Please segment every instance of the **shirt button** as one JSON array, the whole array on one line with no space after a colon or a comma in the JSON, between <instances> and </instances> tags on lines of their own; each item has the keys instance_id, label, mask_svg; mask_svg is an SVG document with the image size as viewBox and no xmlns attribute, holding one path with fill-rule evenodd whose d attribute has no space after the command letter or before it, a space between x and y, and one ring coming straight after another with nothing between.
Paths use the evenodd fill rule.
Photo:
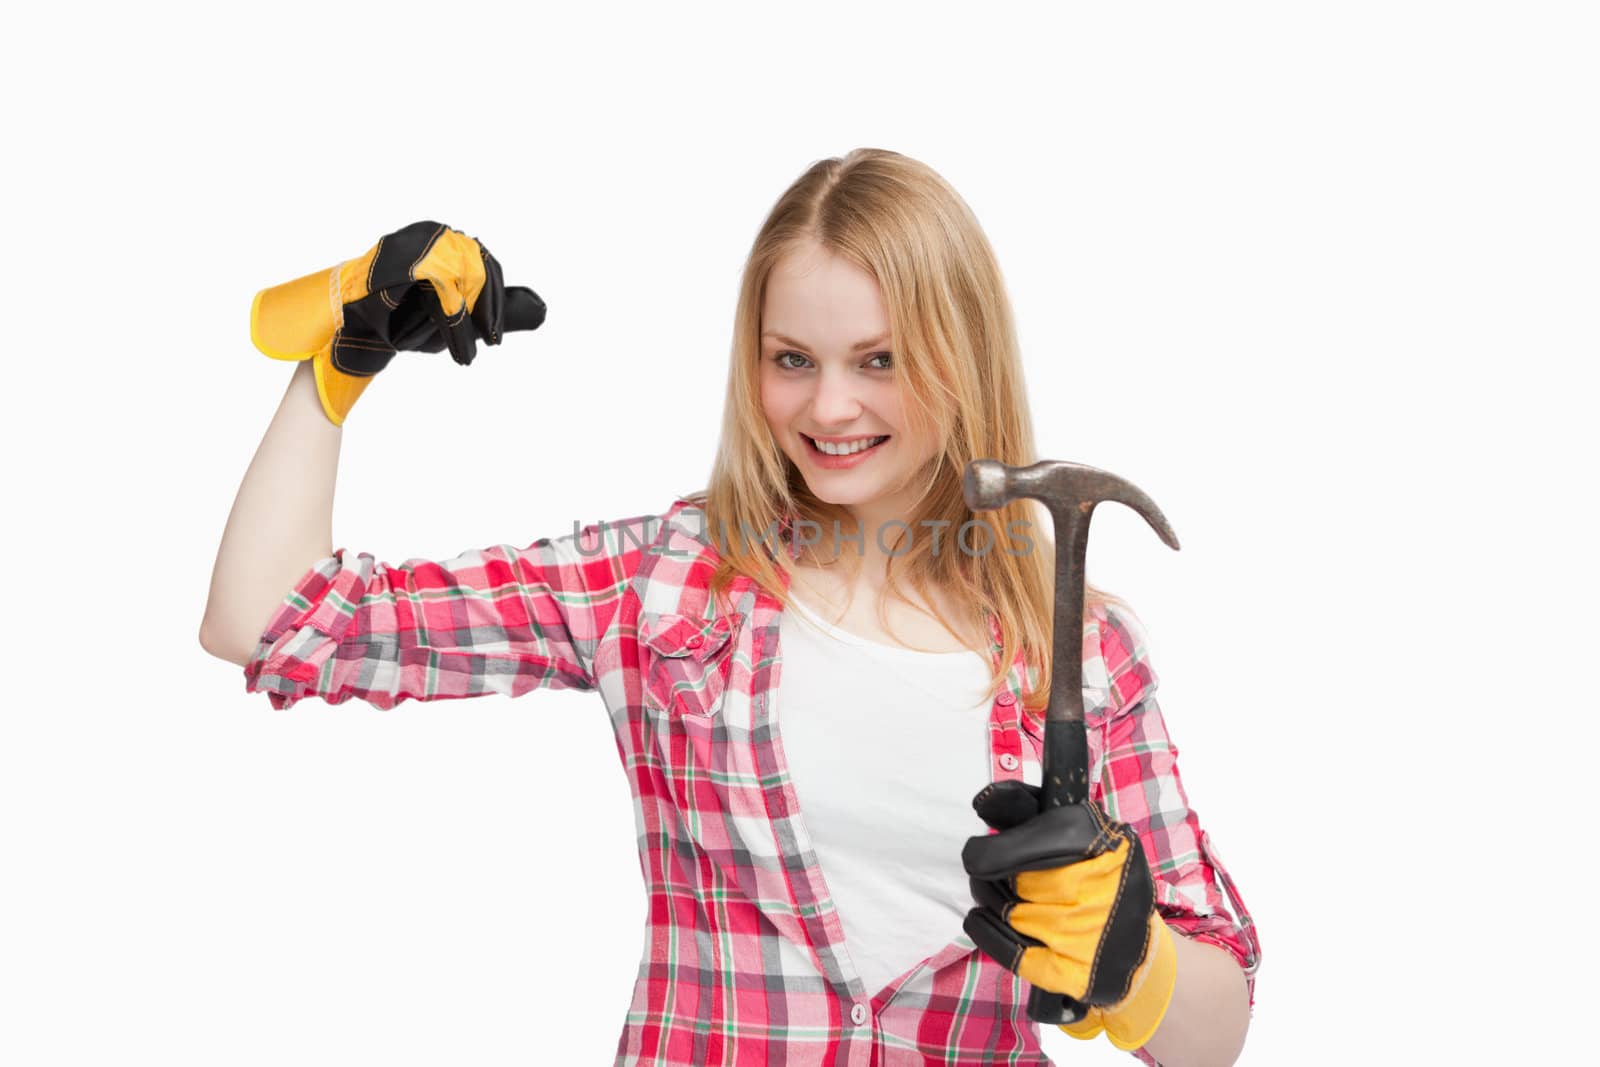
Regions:
<instances>
[{"instance_id":1,"label":"shirt button","mask_svg":"<svg viewBox=\"0 0 1600 1067\"><path fill-rule=\"evenodd\" d=\"M1005 753L1001 755L999 762L1002 768L1009 771L1014 770L1019 766L1019 761L1012 753Z\"/></svg>"},{"instance_id":2,"label":"shirt button","mask_svg":"<svg viewBox=\"0 0 1600 1067\"><path fill-rule=\"evenodd\" d=\"M857 1003L851 1008L851 1019L855 1024L860 1025L866 1021L868 1014L868 1010L865 1004Z\"/></svg>"},{"instance_id":3,"label":"shirt button","mask_svg":"<svg viewBox=\"0 0 1600 1067\"><path fill-rule=\"evenodd\" d=\"M1009 691L1002 691L997 696L997 703L1009 706L1015 702L1015 695Z\"/></svg>"},{"instance_id":4,"label":"shirt button","mask_svg":"<svg viewBox=\"0 0 1600 1067\"><path fill-rule=\"evenodd\" d=\"M703 637L700 635L693 635L686 642L688 647L693 648L699 648L703 643Z\"/></svg>"}]
</instances>

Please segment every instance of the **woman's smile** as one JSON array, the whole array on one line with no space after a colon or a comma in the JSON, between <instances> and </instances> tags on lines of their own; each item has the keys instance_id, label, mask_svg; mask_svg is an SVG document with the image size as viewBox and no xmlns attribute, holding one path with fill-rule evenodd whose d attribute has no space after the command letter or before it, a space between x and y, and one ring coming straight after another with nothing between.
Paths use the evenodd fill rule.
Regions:
<instances>
[{"instance_id":1,"label":"woman's smile","mask_svg":"<svg viewBox=\"0 0 1600 1067\"><path fill-rule=\"evenodd\" d=\"M817 438L801 433L800 435L807 443L806 454L813 464L823 469L832 470L848 469L859 465L878 453L886 442L890 440L890 435L861 436L844 438Z\"/></svg>"}]
</instances>

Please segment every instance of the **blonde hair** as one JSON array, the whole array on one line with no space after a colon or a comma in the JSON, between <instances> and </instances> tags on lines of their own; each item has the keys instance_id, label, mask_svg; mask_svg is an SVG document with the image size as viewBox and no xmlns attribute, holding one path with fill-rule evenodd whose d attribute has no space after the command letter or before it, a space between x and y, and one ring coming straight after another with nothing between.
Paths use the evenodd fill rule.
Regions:
<instances>
[{"instance_id":1,"label":"blonde hair","mask_svg":"<svg viewBox=\"0 0 1600 1067\"><path fill-rule=\"evenodd\" d=\"M816 499L768 429L760 401L761 315L769 275L786 254L812 242L858 266L879 284L894 340L894 371L911 435L933 432L944 445L914 477L924 486L909 529L943 521L951 533L974 521L987 526L989 552L932 550L932 538L901 536L891 553L878 617L887 629L887 597L908 585L919 593L941 624L957 634L928 593L930 586L947 592L969 612L960 631L988 634L986 611L1000 622L999 656L993 661L989 697L997 693L1019 648L1025 651L1024 709L1041 715L1049 694L1055 547L1048 511L1029 499L978 513L966 507L961 482L969 461L987 457L1017 467L1038 461L1012 311L994 252L969 206L939 174L915 159L886 149L860 148L813 164L778 199L756 237L741 278L719 448L707 489L686 497L703 508L706 530L717 531L721 558L711 580L711 597L719 600L736 575L748 578L790 608L779 568L793 574L793 559L735 531L791 530L796 518L847 531L855 526L847 508ZM1120 600L1086 584L1085 623L1096 605ZM1015 522L1030 532L1033 549L1013 554Z\"/></svg>"}]
</instances>

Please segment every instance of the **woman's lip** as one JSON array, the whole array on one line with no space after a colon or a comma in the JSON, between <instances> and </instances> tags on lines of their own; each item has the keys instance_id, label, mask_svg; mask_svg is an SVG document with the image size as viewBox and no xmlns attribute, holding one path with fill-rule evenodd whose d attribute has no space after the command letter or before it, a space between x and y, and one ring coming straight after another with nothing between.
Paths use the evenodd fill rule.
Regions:
<instances>
[{"instance_id":1,"label":"woman's lip","mask_svg":"<svg viewBox=\"0 0 1600 1067\"><path fill-rule=\"evenodd\" d=\"M825 452L809 437L805 450L808 462L813 466L821 470L842 471L852 469L867 461L876 454L878 449L889 439L887 435L877 435L878 439L874 444L843 454L836 454Z\"/></svg>"}]
</instances>

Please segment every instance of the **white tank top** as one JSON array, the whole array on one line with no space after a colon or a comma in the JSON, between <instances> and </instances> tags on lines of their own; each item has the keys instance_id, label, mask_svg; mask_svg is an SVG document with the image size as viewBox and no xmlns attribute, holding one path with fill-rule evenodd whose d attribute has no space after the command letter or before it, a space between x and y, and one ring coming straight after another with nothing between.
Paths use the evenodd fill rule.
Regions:
<instances>
[{"instance_id":1,"label":"white tank top","mask_svg":"<svg viewBox=\"0 0 1600 1067\"><path fill-rule=\"evenodd\" d=\"M964 915L975 905L960 855L966 839L989 830L970 805L973 796L990 781L988 662L975 651L936 653L907 650L864 639L831 625L805 605L780 615L781 675L774 706L780 740L805 827L845 933L845 949L871 994L962 934Z\"/></svg>"}]
</instances>

